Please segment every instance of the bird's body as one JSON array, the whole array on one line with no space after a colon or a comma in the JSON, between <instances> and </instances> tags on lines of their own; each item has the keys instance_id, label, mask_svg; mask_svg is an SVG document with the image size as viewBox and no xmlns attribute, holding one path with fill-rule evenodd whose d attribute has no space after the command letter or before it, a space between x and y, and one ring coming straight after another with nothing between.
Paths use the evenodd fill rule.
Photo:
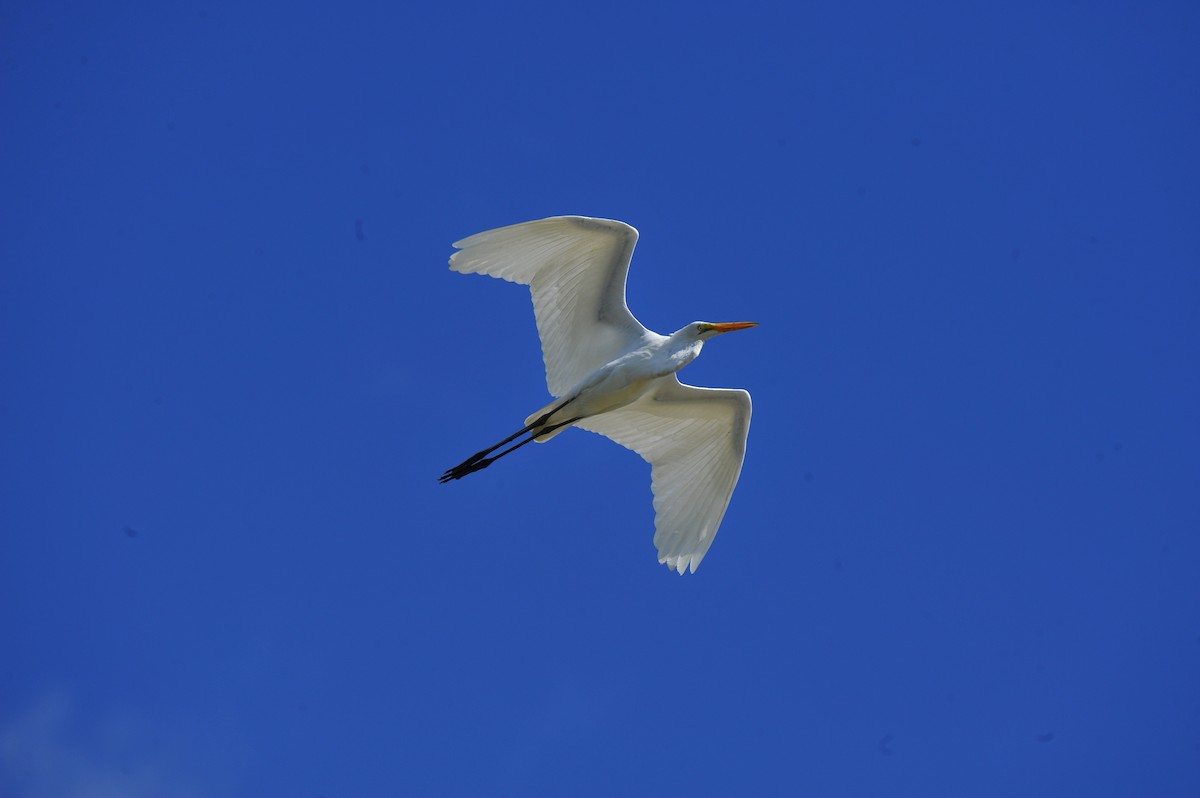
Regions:
<instances>
[{"instance_id":1,"label":"bird's body","mask_svg":"<svg viewBox=\"0 0 1200 798\"><path fill-rule=\"evenodd\" d=\"M698 388L680 383L675 374L699 355L705 341L721 333L756 326L746 322L716 324L695 321L667 337L646 329L632 316L625 303L625 280L638 231L618 221L579 217L553 217L476 234L455 244L460 250L449 260L452 270L486 274L530 286L543 347L548 387L555 400L528 417L524 429L447 471L440 480L446 482L472 473L531 441L545 442L572 425L595 431L635 451L651 463L656 515L656 542L660 561L681 573L695 569L712 542L740 473L751 414L750 395L743 390ZM529 437L494 456L488 455L527 433Z\"/></svg>"},{"instance_id":2,"label":"bird's body","mask_svg":"<svg viewBox=\"0 0 1200 798\"><path fill-rule=\"evenodd\" d=\"M686 335L663 336L647 330L645 338L633 348L595 370L562 398L572 398L570 405L554 413L557 401L546 406L526 419L526 424L532 423L547 411L552 411L541 427L557 427L551 432L539 435L537 427L532 430L535 440L542 443L570 426L568 419L592 417L627 406L653 390L657 381L667 378L695 359L703 345L702 341ZM689 332L689 328L685 328L681 333Z\"/></svg>"}]
</instances>

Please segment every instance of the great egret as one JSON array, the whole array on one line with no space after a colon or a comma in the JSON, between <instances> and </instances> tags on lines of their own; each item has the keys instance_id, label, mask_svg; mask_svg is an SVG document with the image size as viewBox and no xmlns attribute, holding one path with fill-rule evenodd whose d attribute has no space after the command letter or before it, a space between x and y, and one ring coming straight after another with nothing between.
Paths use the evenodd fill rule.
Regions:
<instances>
[{"instance_id":1,"label":"great egret","mask_svg":"<svg viewBox=\"0 0 1200 798\"><path fill-rule=\"evenodd\" d=\"M751 322L714 323L693 322L667 337L649 330L635 319L625 302L626 277L639 232L620 221L564 215L486 231L458 241L449 265L454 272L483 274L530 286L544 356L548 389L556 399L528 417L522 429L443 473L442 484L490 466L492 462L532 441L545 442L572 425L603 435L640 455L651 464L659 561L682 574L689 568L693 573L712 543L740 475L751 415L751 398L746 390L700 388L681 383L675 373L697 357L706 341L719 334L758 326ZM528 437L495 455L491 453L528 433Z\"/></svg>"}]
</instances>

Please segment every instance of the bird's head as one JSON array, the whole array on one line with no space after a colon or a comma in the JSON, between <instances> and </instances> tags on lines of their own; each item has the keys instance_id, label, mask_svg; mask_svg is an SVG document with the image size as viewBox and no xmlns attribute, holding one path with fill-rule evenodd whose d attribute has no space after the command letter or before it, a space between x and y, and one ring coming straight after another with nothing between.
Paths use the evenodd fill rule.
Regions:
<instances>
[{"instance_id":1,"label":"bird's head","mask_svg":"<svg viewBox=\"0 0 1200 798\"><path fill-rule=\"evenodd\" d=\"M758 325L754 322L737 322L715 323L697 321L685 328L696 340L706 341L720 334L751 328Z\"/></svg>"}]
</instances>

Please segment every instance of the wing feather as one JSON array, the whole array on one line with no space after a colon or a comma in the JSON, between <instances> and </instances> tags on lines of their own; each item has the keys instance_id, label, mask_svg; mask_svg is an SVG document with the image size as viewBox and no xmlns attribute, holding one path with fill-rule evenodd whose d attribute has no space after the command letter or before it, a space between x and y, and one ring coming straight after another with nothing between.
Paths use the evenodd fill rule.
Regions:
<instances>
[{"instance_id":1,"label":"wing feather","mask_svg":"<svg viewBox=\"0 0 1200 798\"><path fill-rule=\"evenodd\" d=\"M654 540L660 561L681 574L688 568L694 572L714 540L742 469L752 407L749 393L743 390L700 388L680 383L674 374L660 379L659 386L631 405L577 422L576 426L596 432L638 453L651 464L656 530Z\"/></svg>"},{"instance_id":2,"label":"wing feather","mask_svg":"<svg viewBox=\"0 0 1200 798\"><path fill-rule=\"evenodd\" d=\"M629 312L625 299L626 276L638 235L634 228L619 221L564 215L481 232L453 244L459 250L450 259L450 268L461 273L479 273L530 286L545 363L549 392L558 398L566 394L589 374L626 350L648 332Z\"/></svg>"}]
</instances>

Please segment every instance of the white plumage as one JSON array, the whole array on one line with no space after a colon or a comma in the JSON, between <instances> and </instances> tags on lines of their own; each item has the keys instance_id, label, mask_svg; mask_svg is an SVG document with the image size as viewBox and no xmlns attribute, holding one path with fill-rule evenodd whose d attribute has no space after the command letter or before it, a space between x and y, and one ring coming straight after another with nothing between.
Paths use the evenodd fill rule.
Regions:
<instances>
[{"instance_id":1,"label":"white plumage","mask_svg":"<svg viewBox=\"0 0 1200 798\"><path fill-rule=\"evenodd\" d=\"M442 475L443 483L478 470L533 439L542 443L572 425L596 432L640 454L651 465L659 561L680 573L695 571L713 541L740 475L751 414L750 395L744 390L699 388L681 383L675 373L698 355L705 341L719 334L755 326L748 322L714 324L696 321L667 337L648 330L635 319L625 303L626 276L639 233L632 227L619 221L565 215L486 231L457 242L449 264L454 271L483 274L530 286L546 369L548 390L557 399L526 419L526 427L495 446L478 453ZM486 456L527 432L530 437L492 457Z\"/></svg>"}]
</instances>

